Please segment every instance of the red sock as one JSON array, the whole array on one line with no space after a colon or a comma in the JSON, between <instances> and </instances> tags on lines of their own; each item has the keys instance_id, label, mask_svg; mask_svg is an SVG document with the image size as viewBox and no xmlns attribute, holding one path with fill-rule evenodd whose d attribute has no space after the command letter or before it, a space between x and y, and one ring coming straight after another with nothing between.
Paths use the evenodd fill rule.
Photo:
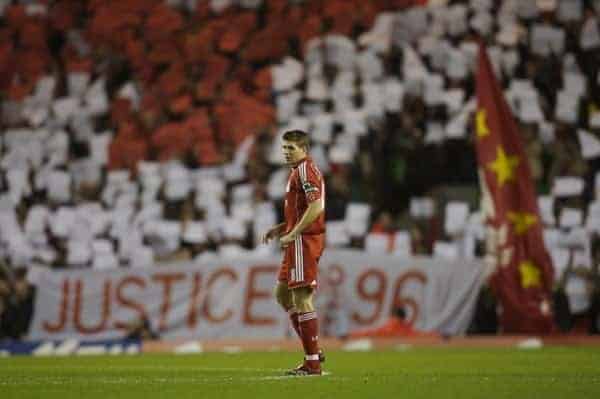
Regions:
<instances>
[{"instance_id":1,"label":"red sock","mask_svg":"<svg viewBox=\"0 0 600 399\"><path fill-rule=\"evenodd\" d=\"M306 364L313 369L320 369L318 338L318 321L316 311L303 313L298 316L301 334L301 337L305 351Z\"/></svg>"},{"instance_id":2,"label":"red sock","mask_svg":"<svg viewBox=\"0 0 600 399\"><path fill-rule=\"evenodd\" d=\"M290 322L291 322L293 328L297 334L300 339L301 337L301 332L300 330L298 318L299 314L296 310L290 310L289 313Z\"/></svg>"},{"instance_id":3,"label":"red sock","mask_svg":"<svg viewBox=\"0 0 600 399\"><path fill-rule=\"evenodd\" d=\"M289 317L292 325L300 340L302 344L304 352L306 353L306 348L304 340L302 337L302 331L300 327L299 320L300 313L296 312L298 311L293 311L293 313L290 313Z\"/></svg>"}]
</instances>

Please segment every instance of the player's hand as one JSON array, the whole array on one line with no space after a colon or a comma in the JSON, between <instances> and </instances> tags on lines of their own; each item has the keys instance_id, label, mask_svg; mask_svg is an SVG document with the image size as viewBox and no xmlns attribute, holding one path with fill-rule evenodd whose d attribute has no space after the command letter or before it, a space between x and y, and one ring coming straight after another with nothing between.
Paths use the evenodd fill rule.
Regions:
<instances>
[{"instance_id":1,"label":"player's hand","mask_svg":"<svg viewBox=\"0 0 600 399\"><path fill-rule=\"evenodd\" d=\"M292 233L288 233L280 238L280 246L283 248L285 248L291 243L295 240L297 235Z\"/></svg>"},{"instance_id":2,"label":"player's hand","mask_svg":"<svg viewBox=\"0 0 600 399\"><path fill-rule=\"evenodd\" d=\"M279 228L276 226L267 231L266 233L262 235L261 240L262 243L266 244L271 240L275 238L279 235Z\"/></svg>"}]
</instances>

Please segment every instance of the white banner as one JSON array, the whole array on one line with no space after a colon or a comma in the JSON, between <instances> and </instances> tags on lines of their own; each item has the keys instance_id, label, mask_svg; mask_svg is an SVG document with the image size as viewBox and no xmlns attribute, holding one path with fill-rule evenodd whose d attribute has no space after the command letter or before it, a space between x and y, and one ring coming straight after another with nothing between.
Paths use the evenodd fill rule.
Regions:
<instances>
[{"instance_id":1,"label":"white banner","mask_svg":"<svg viewBox=\"0 0 600 399\"><path fill-rule=\"evenodd\" d=\"M280 258L274 257L239 259L204 265L189 263L143 269L120 269L108 271L76 270L43 272L39 275L35 311L28 339L54 339L77 338L81 340L118 338L125 334L125 325L145 314L162 338L280 338L291 332L286 315L272 297L272 289L276 281ZM379 256L351 250L327 250L320 263L320 284L317 296L317 308L322 321L322 335L374 326L386 320L394 303L403 304L415 328L453 335L463 333L469 324L483 277L483 266L480 262L464 261L450 262L427 258L400 258L383 255Z\"/></svg>"}]
</instances>

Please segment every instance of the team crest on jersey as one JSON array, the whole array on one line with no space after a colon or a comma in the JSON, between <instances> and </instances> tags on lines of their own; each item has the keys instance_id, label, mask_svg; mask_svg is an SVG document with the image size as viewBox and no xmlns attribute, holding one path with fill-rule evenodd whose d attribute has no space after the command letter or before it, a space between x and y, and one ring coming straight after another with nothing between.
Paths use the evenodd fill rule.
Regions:
<instances>
[{"instance_id":1,"label":"team crest on jersey","mask_svg":"<svg viewBox=\"0 0 600 399\"><path fill-rule=\"evenodd\" d=\"M307 181L302 184L303 189L305 193L313 192L317 191L317 188L311 184L311 183Z\"/></svg>"}]
</instances>

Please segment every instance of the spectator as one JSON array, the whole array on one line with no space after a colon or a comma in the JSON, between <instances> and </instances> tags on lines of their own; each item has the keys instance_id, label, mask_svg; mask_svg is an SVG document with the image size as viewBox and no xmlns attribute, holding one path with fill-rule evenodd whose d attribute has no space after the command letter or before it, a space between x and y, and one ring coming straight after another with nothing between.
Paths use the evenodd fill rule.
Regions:
<instances>
[{"instance_id":1,"label":"spectator","mask_svg":"<svg viewBox=\"0 0 600 399\"><path fill-rule=\"evenodd\" d=\"M159 339L159 334L154 331L148 318L146 317L140 317L128 325L126 332L125 339L144 340L154 340Z\"/></svg>"},{"instance_id":2,"label":"spectator","mask_svg":"<svg viewBox=\"0 0 600 399\"><path fill-rule=\"evenodd\" d=\"M270 156L278 138L277 131L291 124L312 131L329 190L326 204L329 223L343 221L348 202L367 202L375 212L386 211L398 229L410 231L414 246L412 254L431 255L442 236L438 213L406 214L414 199L428 194L440 210L450 201L477 202L477 177L472 133L474 36L483 36L524 138L531 169L539 192L548 196L555 211L545 227L595 231L594 212L585 212L600 187L597 177L599 155L590 151L598 141L600 92L596 75L600 43L597 31L598 7L589 2L570 2L575 12L567 18L562 7L540 11L535 4L526 16L510 2L437 2L424 7L411 7L415 2L330 1L324 8L317 0L298 2L253 2L253 7L222 7L209 2L173 2L180 6L159 5L148 10L143 2L129 7L125 18L119 1L96 2L87 11L71 1L59 0L48 4L48 13L32 15L21 5L8 5L0 57L31 61L32 54L41 54L36 61L3 66L0 87L3 133L0 154L1 196L10 205L2 208L1 243L11 264L34 261L56 266L99 267L93 248L105 250L103 267L189 258L219 252L220 246L239 254L254 248L248 214L259 209L278 215L265 204L281 195L269 189L280 175L280 161ZM236 209L233 193L244 184L254 185L259 193ZM565 176L583 179L583 190L557 190L557 179ZM144 174L142 164L158 161L182 166L174 171L165 166ZM581 220L561 225L564 207L581 212ZM79 208L89 200L102 208L90 219ZM251 156L236 156L246 139L256 137ZM472 246L472 225L458 238ZM115 184L111 176L124 168L130 172ZM350 246L363 246L363 237L351 236ZM107 220L91 229L81 226L98 219ZM560 249L554 244L547 246L558 261ZM261 37L275 38L265 47ZM219 189L206 189L217 180ZM164 207L156 213L150 203ZM188 222L199 224L188 232ZM47 206L47 214L34 205Z\"/></svg>"},{"instance_id":3,"label":"spectator","mask_svg":"<svg viewBox=\"0 0 600 399\"><path fill-rule=\"evenodd\" d=\"M14 278L13 287L14 293L13 297L14 317L12 321L14 330L15 338L20 339L24 338L28 333L34 310L36 287L29 283L27 279L27 269L23 268L17 268L14 273Z\"/></svg>"},{"instance_id":4,"label":"spectator","mask_svg":"<svg viewBox=\"0 0 600 399\"><path fill-rule=\"evenodd\" d=\"M468 329L468 334L478 335L479 334L496 334L498 331L498 323L496 311L497 301L488 285L483 285L480 290L473 318Z\"/></svg>"},{"instance_id":5,"label":"spectator","mask_svg":"<svg viewBox=\"0 0 600 399\"><path fill-rule=\"evenodd\" d=\"M386 322L379 327L372 329L360 330L349 333L349 338L378 337L382 338L403 337L437 337L438 333L422 332L418 331L413 328L411 323L406 320L406 312L404 308L400 306L396 306L392 311L392 313Z\"/></svg>"},{"instance_id":6,"label":"spectator","mask_svg":"<svg viewBox=\"0 0 600 399\"><path fill-rule=\"evenodd\" d=\"M13 313L10 304L10 298L11 290L9 282L7 277L4 271L0 270L0 340L14 338L13 329Z\"/></svg>"}]
</instances>

